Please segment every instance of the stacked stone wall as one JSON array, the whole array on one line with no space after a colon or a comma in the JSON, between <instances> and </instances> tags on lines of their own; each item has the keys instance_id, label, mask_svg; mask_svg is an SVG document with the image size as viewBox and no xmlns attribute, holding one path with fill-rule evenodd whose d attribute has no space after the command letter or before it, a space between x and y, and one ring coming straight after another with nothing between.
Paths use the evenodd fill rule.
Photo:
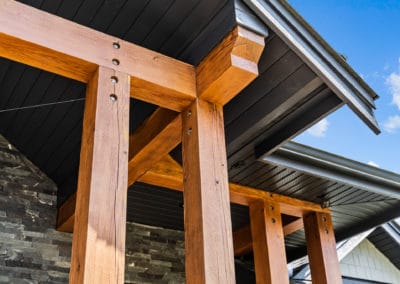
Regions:
<instances>
[{"instance_id":1,"label":"stacked stone wall","mask_svg":"<svg viewBox=\"0 0 400 284\"><path fill-rule=\"evenodd\" d=\"M68 283L72 238L72 234L59 232L55 230L57 212L57 187L53 182L0 135L0 283ZM184 283L184 232L152 227L127 222L126 251L126 260L125 283Z\"/></svg>"}]
</instances>

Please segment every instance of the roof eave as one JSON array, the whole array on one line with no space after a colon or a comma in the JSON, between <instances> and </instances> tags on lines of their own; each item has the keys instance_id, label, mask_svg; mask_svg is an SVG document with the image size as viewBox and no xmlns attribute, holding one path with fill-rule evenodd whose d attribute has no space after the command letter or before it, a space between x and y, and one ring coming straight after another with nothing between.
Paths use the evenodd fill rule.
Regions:
<instances>
[{"instance_id":1,"label":"roof eave","mask_svg":"<svg viewBox=\"0 0 400 284\"><path fill-rule=\"evenodd\" d=\"M270 155L265 155L260 158L261 161L266 161L275 164L283 165L296 170L310 174L350 184L358 188L400 200L400 177L398 174L364 164L342 157L320 150L308 146L293 142L289 142Z\"/></svg>"},{"instance_id":2,"label":"roof eave","mask_svg":"<svg viewBox=\"0 0 400 284\"><path fill-rule=\"evenodd\" d=\"M373 112L375 108L374 101L378 96L334 50L318 35L286 1L276 0L269 0L265 1L257 0L242 0L267 26L281 37L285 42L324 82L327 86L351 108L376 134L381 133Z\"/></svg>"}]
</instances>

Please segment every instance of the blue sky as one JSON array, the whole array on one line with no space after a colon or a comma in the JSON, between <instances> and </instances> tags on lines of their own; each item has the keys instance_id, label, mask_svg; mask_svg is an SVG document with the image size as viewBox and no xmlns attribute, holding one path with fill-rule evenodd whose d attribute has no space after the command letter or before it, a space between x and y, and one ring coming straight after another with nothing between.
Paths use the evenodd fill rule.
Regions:
<instances>
[{"instance_id":1,"label":"blue sky","mask_svg":"<svg viewBox=\"0 0 400 284\"><path fill-rule=\"evenodd\" d=\"M341 108L295 139L295 141L350 158L358 161L377 165L381 168L400 173L400 0L289 0L290 4L313 26L335 50L347 57L347 61L377 93L380 97L376 103L376 117L383 133L377 136L351 111L346 107Z\"/></svg>"}]
</instances>

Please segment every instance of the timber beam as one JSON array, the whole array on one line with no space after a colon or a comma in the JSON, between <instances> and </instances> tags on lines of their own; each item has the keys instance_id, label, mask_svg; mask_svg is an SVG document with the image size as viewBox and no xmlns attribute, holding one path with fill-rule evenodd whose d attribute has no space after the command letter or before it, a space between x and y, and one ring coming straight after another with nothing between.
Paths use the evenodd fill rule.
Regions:
<instances>
[{"instance_id":1,"label":"timber beam","mask_svg":"<svg viewBox=\"0 0 400 284\"><path fill-rule=\"evenodd\" d=\"M229 33L217 47L213 49L210 53L199 65L196 69L197 85L197 93L199 98L217 105L224 105L228 102L241 91L258 76L258 62L264 48L264 37L247 30L244 27L236 26L233 31Z\"/></svg>"},{"instance_id":2,"label":"timber beam","mask_svg":"<svg viewBox=\"0 0 400 284\"><path fill-rule=\"evenodd\" d=\"M178 169L182 172L182 167L171 158L168 159L168 153L176 147L181 142L181 114L167 109L157 108L142 124L134 133L129 136L129 151L128 174L128 187L136 181L141 181L145 182L154 176L150 170L155 167L153 171L157 171L158 167L169 167L169 170ZM66 232L72 232L73 228L76 197L76 192L58 209L57 229ZM141 179L144 174L143 180ZM164 162L161 161L163 158Z\"/></svg>"},{"instance_id":3,"label":"timber beam","mask_svg":"<svg viewBox=\"0 0 400 284\"><path fill-rule=\"evenodd\" d=\"M0 56L66 77L86 83L91 79L98 66L102 66L130 75L131 90L130 95L134 98L177 111L183 111L196 97L196 88L195 67L172 58L78 24L12 0L1 0L0 5Z\"/></svg>"},{"instance_id":4,"label":"timber beam","mask_svg":"<svg viewBox=\"0 0 400 284\"><path fill-rule=\"evenodd\" d=\"M327 208L323 208L318 204L301 200L294 198L277 194L270 193L263 190L247 187L229 182L230 198L230 202L242 205L247 206L254 200L271 200L279 203L281 212L283 214L297 217L296 221L286 224L284 230L285 234L289 234L303 227L300 221L304 214L315 212L328 213L331 211ZM181 165L174 160L170 155L164 157L155 165L138 179L138 181L152 185L183 192L183 170ZM59 231L72 232L75 206L75 201L76 197L74 193L59 209L57 227Z\"/></svg>"},{"instance_id":5,"label":"timber beam","mask_svg":"<svg viewBox=\"0 0 400 284\"><path fill-rule=\"evenodd\" d=\"M134 133L130 135L129 163L128 166L128 187L136 181L149 170L178 145L181 143L181 137L182 121L180 113L176 113L168 109L158 108L154 112L149 118L145 120L142 124Z\"/></svg>"},{"instance_id":6,"label":"timber beam","mask_svg":"<svg viewBox=\"0 0 400 284\"><path fill-rule=\"evenodd\" d=\"M127 168L129 139L128 135L129 127L129 76L105 67L99 67L90 81L86 90L86 99L83 124L83 132L80 159L74 230L72 246L70 277L69 283L124 283L125 244L126 214L127 198ZM109 80L111 76L118 77L118 82L113 83Z\"/></svg>"},{"instance_id":7,"label":"timber beam","mask_svg":"<svg viewBox=\"0 0 400 284\"><path fill-rule=\"evenodd\" d=\"M234 252L235 256L243 255L249 253L253 250L253 243L250 224L237 230L233 232ZM303 228L303 218L297 218L293 221L289 221L285 220L285 215L283 215L282 218L283 230L284 236L289 235Z\"/></svg>"},{"instance_id":8,"label":"timber beam","mask_svg":"<svg viewBox=\"0 0 400 284\"><path fill-rule=\"evenodd\" d=\"M288 270L287 269L284 236L282 225L282 221L279 203L261 200L258 200L251 203L249 207L249 211L252 237L253 241L253 248L256 283L276 283L289 284Z\"/></svg>"},{"instance_id":9,"label":"timber beam","mask_svg":"<svg viewBox=\"0 0 400 284\"><path fill-rule=\"evenodd\" d=\"M339 260L337 252L333 225L331 215L329 214L314 212L304 217L304 226L307 244L307 253L308 255L312 279L314 283L329 284L342 283Z\"/></svg>"}]
</instances>

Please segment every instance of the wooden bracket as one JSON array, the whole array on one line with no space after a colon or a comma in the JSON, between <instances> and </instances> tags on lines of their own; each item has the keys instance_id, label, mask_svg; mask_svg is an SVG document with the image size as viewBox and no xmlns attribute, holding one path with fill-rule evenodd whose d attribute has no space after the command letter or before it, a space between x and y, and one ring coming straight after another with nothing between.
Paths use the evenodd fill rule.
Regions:
<instances>
[{"instance_id":1,"label":"wooden bracket","mask_svg":"<svg viewBox=\"0 0 400 284\"><path fill-rule=\"evenodd\" d=\"M243 27L237 26L232 32L227 35L224 39L200 64L196 69L197 77L197 87L198 97L202 99L218 105L224 105L228 102L241 91L258 76L258 62L264 48L264 37L247 30Z\"/></svg>"},{"instance_id":2,"label":"wooden bracket","mask_svg":"<svg viewBox=\"0 0 400 284\"><path fill-rule=\"evenodd\" d=\"M182 125L181 114L172 111L167 109L158 108L154 112L148 119L144 121L140 127L130 136L130 142L128 172L128 187L136 181L145 173L149 170L178 145L181 141L181 133Z\"/></svg>"}]
</instances>

